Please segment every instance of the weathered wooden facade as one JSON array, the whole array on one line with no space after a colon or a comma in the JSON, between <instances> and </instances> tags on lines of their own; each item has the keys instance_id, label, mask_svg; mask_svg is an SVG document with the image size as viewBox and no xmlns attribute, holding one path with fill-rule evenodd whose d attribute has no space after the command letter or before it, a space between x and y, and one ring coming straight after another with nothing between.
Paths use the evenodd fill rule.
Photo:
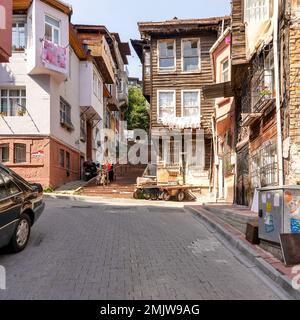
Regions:
<instances>
[{"instance_id":1,"label":"weathered wooden facade","mask_svg":"<svg viewBox=\"0 0 300 320\"><path fill-rule=\"evenodd\" d=\"M255 188L266 186L278 185L280 180L279 161L283 161L283 183L287 185L300 185L300 153L299 108L299 80L300 26L299 1L293 0L279 0L278 19L274 18L275 7L273 1L269 0L262 1L259 11L251 6L252 1L233 0L232 5L232 84L236 102L237 150L237 178L236 199L239 204L251 204ZM276 89L274 54L274 24L278 22L278 45L279 75L278 79L279 89ZM282 152L278 145L282 145ZM279 102L276 108L276 101Z\"/></svg>"},{"instance_id":2,"label":"weathered wooden facade","mask_svg":"<svg viewBox=\"0 0 300 320\"><path fill-rule=\"evenodd\" d=\"M271 1L267 0L259 10L264 10L256 17L249 1L233 0L232 5L232 86L235 94L236 108L236 124L237 128L236 135L237 170L236 185L236 203L246 205L251 204L255 188L278 184L278 178L277 170L276 123L275 100L274 69L274 60L272 38L264 35L271 32L266 28L258 32L257 36L250 39L260 24L264 27L267 22L272 21ZM255 51L249 52L251 41L255 44ZM250 12L249 17L245 16L245 12ZM268 12L264 17L263 12Z\"/></svg>"},{"instance_id":3,"label":"weathered wooden facade","mask_svg":"<svg viewBox=\"0 0 300 320\"><path fill-rule=\"evenodd\" d=\"M209 172L211 170L213 150L212 145L212 116L214 112L214 99L204 99L202 93L202 86L213 83L210 50L224 27L230 22L228 17L215 18L188 20L175 19L163 22L142 22L138 24L142 40L133 40L132 43L143 64L143 84L144 94L151 106L151 133L167 128L171 131L176 125L171 122L178 123L187 116L185 109L185 100L190 92L198 100L199 114L195 108L195 113L189 113L194 120L194 125L184 125L184 129L191 129L194 133L198 127L205 131L205 168L193 168L190 172L186 171L187 180L191 183L200 185L208 189L210 177ZM161 108L164 99L172 99L174 109L166 111L165 122L163 107ZM162 96L165 92L168 96Z\"/></svg>"}]
</instances>

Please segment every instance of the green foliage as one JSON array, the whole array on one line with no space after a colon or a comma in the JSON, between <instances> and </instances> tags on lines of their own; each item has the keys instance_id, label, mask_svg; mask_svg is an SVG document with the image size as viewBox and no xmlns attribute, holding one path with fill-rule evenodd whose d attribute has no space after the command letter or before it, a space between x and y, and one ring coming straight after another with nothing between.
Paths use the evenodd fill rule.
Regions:
<instances>
[{"instance_id":1,"label":"green foliage","mask_svg":"<svg viewBox=\"0 0 300 320\"><path fill-rule=\"evenodd\" d=\"M150 123L149 115L147 110L148 106L148 103L143 94L141 89L137 87L130 87L129 90L129 105L128 109L125 114L125 119L127 122L128 130L141 129L142 129L148 132L149 128L149 121Z\"/></svg>"},{"instance_id":2,"label":"green foliage","mask_svg":"<svg viewBox=\"0 0 300 320\"><path fill-rule=\"evenodd\" d=\"M54 191L54 189L50 186L44 189L44 193L53 193Z\"/></svg>"}]
</instances>

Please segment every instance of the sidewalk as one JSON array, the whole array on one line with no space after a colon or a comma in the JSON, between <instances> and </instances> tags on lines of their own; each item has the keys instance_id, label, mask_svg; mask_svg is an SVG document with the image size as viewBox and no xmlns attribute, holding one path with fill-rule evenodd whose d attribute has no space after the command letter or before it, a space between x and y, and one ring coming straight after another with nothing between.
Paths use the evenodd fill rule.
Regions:
<instances>
[{"instance_id":1,"label":"sidewalk","mask_svg":"<svg viewBox=\"0 0 300 320\"><path fill-rule=\"evenodd\" d=\"M256 219L257 214L244 207L218 204L219 205L206 204L202 206L198 205L187 205L185 208L193 212L211 228L213 232L217 232L236 249L248 258L256 266L283 289L296 299L300 299L300 291L295 290L292 286L292 279L297 275L293 273L293 267L286 267L280 260L276 258L270 253L266 251L257 245L253 245L245 239L245 232L239 229L244 229L246 221Z\"/></svg>"}]
</instances>

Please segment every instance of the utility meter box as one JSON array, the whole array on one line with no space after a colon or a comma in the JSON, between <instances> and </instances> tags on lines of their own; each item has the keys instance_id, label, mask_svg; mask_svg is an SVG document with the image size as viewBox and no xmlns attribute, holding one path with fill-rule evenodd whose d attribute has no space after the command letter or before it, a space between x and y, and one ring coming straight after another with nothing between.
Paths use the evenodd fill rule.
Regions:
<instances>
[{"instance_id":1,"label":"utility meter box","mask_svg":"<svg viewBox=\"0 0 300 320\"><path fill-rule=\"evenodd\" d=\"M283 187L268 187L259 189L259 239L265 240L280 244L280 234L300 234L300 187L288 186Z\"/></svg>"}]
</instances>

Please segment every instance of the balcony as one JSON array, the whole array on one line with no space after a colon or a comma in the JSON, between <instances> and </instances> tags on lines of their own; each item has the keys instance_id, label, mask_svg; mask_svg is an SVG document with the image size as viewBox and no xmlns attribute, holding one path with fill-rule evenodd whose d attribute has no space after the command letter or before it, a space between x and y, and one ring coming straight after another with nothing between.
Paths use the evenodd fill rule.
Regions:
<instances>
[{"instance_id":1,"label":"balcony","mask_svg":"<svg viewBox=\"0 0 300 320\"><path fill-rule=\"evenodd\" d=\"M259 72L255 73L251 81L251 88L249 88L252 96L246 95L242 100L242 108L243 126L249 126L263 115L265 111L274 105L274 98L275 96L273 80L274 81L273 70L269 69L264 69Z\"/></svg>"},{"instance_id":2,"label":"balcony","mask_svg":"<svg viewBox=\"0 0 300 320\"><path fill-rule=\"evenodd\" d=\"M114 67L113 59L111 55L110 48L106 40L104 35L100 35L100 41L99 45L97 41L97 43L93 42L93 44L89 43L88 46L90 48L92 56L94 57L97 64L104 78L106 83L110 84L114 84L115 82Z\"/></svg>"}]
</instances>

